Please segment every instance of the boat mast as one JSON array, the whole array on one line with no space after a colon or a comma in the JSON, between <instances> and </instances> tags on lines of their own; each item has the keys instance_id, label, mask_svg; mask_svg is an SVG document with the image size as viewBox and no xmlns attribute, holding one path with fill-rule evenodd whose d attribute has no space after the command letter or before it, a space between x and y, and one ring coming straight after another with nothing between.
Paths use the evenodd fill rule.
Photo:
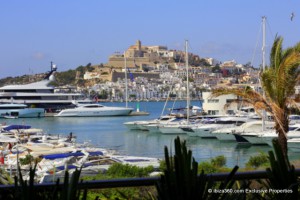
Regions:
<instances>
[{"instance_id":1,"label":"boat mast","mask_svg":"<svg viewBox=\"0 0 300 200\"><path fill-rule=\"evenodd\" d=\"M124 61L125 75L125 94L126 108L128 107L128 90L127 75L127 66L126 55L124 51Z\"/></svg>"},{"instance_id":2,"label":"boat mast","mask_svg":"<svg viewBox=\"0 0 300 200\"><path fill-rule=\"evenodd\" d=\"M265 51L266 43L265 45L266 41L266 16L263 16L262 19L262 35L263 33L262 42L262 70L265 71L265 65L266 67L265 60ZM263 110L262 128L263 132L265 129L265 124L266 112L267 111ZM265 92L263 89L263 96L265 99Z\"/></svg>"},{"instance_id":3,"label":"boat mast","mask_svg":"<svg viewBox=\"0 0 300 200\"><path fill-rule=\"evenodd\" d=\"M265 46L266 40L266 18L264 15L262 18L263 25L262 30L263 28L263 34L262 49L262 68L264 72L265 69L265 64L266 66L265 61L265 48L266 44Z\"/></svg>"},{"instance_id":4,"label":"boat mast","mask_svg":"<svg viewBox=\"0 0 300 200\"><path fill-rule=\"evenodd\" d=\"M187 84L187 122L189 121L189 117L190 113L189 114L190 105L189 90L189 76L188 61L188 40L186 40L185 43L185 56L186 72L186 76L187 80L186 78Z\"/></svg>"}]
</instances>

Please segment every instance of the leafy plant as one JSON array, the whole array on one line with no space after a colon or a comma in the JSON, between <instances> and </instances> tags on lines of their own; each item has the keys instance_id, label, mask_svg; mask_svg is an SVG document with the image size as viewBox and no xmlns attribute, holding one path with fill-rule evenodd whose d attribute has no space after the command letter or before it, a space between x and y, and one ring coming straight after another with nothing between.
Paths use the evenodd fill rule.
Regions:
<instances>
[{"instance_id":1,"label":"leafy plant","mask_svg":"<svg viewBox=\"0 0 300 200\"><path fill-rule=\"evenodd\" d=\"M19 163L22 165L30 164L33 160L33 156L32 156L29 154L28 154L24 157L26 158L21 158L19 159Z\"/></svg>"},{"instance_id":2,"label":"leafy plant","mask_svg":"<svg viewBox=\"0 0 300 200\"><path fill-rule=\"evenodd\" d=\"M259 153L261 154L254 156L250 156L250 157L247 163L246 164L247 167L250 167L257 168L263 165L265 165L269 163L269 160L268 155L262 152Z\"/></svg>"},{"instance_id":3,"label":"leafy plant","mask_svg":"<svg viewBox=\"0 0 300 200\"><path fill-rule=\"evenodd\" d=\"M144 199L153 199L156 193L155 187L151 186L145 187L135 187L117 188L113 188L97 190L88 191L87 196L90 199L94 199L95 196L97 196L101 199L120 199L118 200L125 199L123 200L130 199L135 199L139 200ZM139 167L126 164L114 163L116 164L111 165L108 170L104 173L99 173L98 175L90 177L84 177L84 180L105 180L119 178L145 177L149 177L149 173L153 172L154 168L150 166L151 167Z\"/></svg>"},{"instance_id":4,"label":"leafy plant","mask_svg":"<svg viewBox=\"0 0 300 200\"><path fill-rule=\"evenodd\" d=\"M225 166L226 162L226 159L224 155L219 155L221 156L218 156L214 158L211 159L211 163L212 165L217 167L221 167Z\"/></svg>"},{"instance_id":5,"label":"leafy plant","mask_svg":"<svg viewBox=\"0 0 300 200\"><path fill-rule=\"evenodd\" d=\"M114 163L112 166L111 165L106 173L106 174L111 177L119 177L117 178L124 177L145 177L149 175L149 173L153 172L154 170L155 169L151 166L142 168L143 167L139 167L126 164L125 165L120 163Z\"/></svg>"},{"instance_id":6,"label":"leafy plant","mask_svg":"<svg viewBox=\"0 0 300 200\"><path fill-rule=\"evenodd\" d=\"M203 171L205 173L209 174L218 172L218 168L211 163L212 162L206 161L204 162L199 163L198 167L198 171Z\"/></svg>"}]
</instances>

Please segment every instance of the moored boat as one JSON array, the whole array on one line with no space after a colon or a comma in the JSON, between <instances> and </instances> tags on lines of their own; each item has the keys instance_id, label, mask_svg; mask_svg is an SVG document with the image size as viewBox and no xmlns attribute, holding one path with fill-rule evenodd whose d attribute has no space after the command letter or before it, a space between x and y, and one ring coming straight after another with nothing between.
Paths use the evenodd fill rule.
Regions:
<instances>
[{"instance_id":1,"label":"moored boat","mask_svg":"<svg viewBox=\"0 0 300 200\"><path fill-rule=\"evenodd\" d=\"M55 117L92 117L111 116L126 116L130 114L133 110L133 108L119 107L112 107L104 106L100 104L77 104L77 107L73 108L65 109L59 112Z\"/></svg>"},{"instance_id":2,"label":"moored boat","mask_svg":"<svg viewBox=\"0 0 300 200\"><path fill-rule=\"evenodd\" d=\"M23 104L10 103L8 104L0 104L0 117L9 119L24 118L29 118L44 117L44 109L42 108L28 108L27 105Z\"/></svg>"},{"instance_id":3,"label":"moored boat","mask_svg":"<svg viewBox=\"0 0 300 200\"><path fill-rule=\"evenodd\" d=\"M56 79L54 75L57 69L56 65L51 62L51 70L45 75L44 79L40 81L27 84L19 85L7 85L0 88L0 103L12 103L10 102L21 104L25 104L29 106L29 107L33 106L37 108L43 108L48 112L56 112L56 110L66 108L73 106L72 103L75 100L80 103L92 103L93 101L85 97L85 95L76 91L74 87L62 88L56 88L50 84Z\"/></svg>"}]
</instances>

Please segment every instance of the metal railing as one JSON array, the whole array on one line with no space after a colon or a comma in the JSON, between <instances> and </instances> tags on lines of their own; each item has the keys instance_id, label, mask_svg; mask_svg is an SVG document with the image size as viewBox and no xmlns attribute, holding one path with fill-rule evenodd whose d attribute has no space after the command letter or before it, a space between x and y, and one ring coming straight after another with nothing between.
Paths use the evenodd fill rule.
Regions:
<instances>
[{"instance_id":1,"label":"metal railing","mask_svg":"<svg viewBox=\"0 0 300 200\"><path fill-rule=\"evenodd\" d=\"M120 179L102 180L88 181L82 182L78 184L78 189L102 189L107 188L130 187L153 186L157 185L156 184L160 179L160 177L149 177L145 178L132 178ZM265 171L250 171L246 172L238 172L233 176L233 180L247 180L260 179L264 179L268 178L267 172ZM222 181L226 179L229 174L230 173L215 173L206 175L214 181ZM35 187L37 189L45 189L53 187L57 184L55 183L46 183L42 184L36 184ZM12 189L16 186L14 185L0 185L0 191L3 190L7 190ZM300 176L300 169L296 169L295 172L298 177ZM62 182L58 185L63 186Z\"/></svg>"}]
</instances>

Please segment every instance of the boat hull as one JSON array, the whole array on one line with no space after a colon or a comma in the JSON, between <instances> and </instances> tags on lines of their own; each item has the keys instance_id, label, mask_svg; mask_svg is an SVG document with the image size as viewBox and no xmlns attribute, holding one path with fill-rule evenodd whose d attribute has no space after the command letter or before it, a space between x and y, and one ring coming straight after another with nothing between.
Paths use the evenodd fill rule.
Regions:
<instances>
[{"instance_id":1,"label":"boat hull","mask_svg":"<svg viewBox=\"0 0 300 200\"><path fill-rule=\"evenodd\" d=\"M9 109L5 110L5 109L0 111L0 118L6 118L10 117L15 118L34 118L43 117L45 116L43 108L25 108L23 109Z\"/></svg>"},{"instance_id":2,"label":"boat hull","mask_svg":"<svg viewBox=\"0 0 300 200\"><path fill-rule=\"evenodd\" d=\"M88 109L67 109L60 112L60 113L54 116L58 117L95 117L114 116L126 116L130 114L133 110L132 108L122 108L110 107L107 109L96 109L92 110Z\"/></svg>"},{"instance_id":3,"label":"boat hull","mask_svg":"<svg viewBox=\"0 0 300 200\"><path fill-rule=\"evenodd\" d=\"M232 134L234 133L210 133L218 139L218 140L223 141L234 141L236 140L234 135Z\"/></svg>"}]
</instances>

